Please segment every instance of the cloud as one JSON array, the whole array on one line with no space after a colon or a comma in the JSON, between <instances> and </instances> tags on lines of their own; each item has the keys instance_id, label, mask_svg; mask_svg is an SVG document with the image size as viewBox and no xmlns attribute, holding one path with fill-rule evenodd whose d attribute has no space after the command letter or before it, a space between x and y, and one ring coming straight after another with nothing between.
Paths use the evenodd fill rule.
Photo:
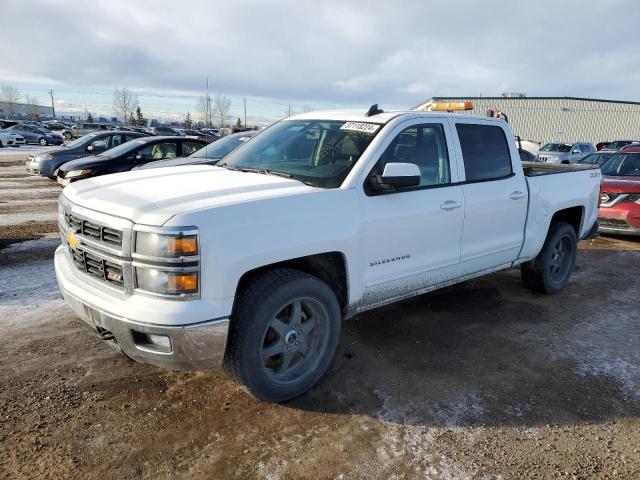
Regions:
<instances>
[{"instance_id":1,"label":"cloud","mask_svg":"<svg viewBox=\"0 0 640 480\"><path fill-rule=\"evenodd\" d=\"M442 2L369 0L308 2L290 1L269 2L238 0L234 2L142 0L134 1L117 0L84 2L66 0L6 1L0 19L0 30L5 38L20 39L4 46L0 77L37 79L83 86L127 86L131 88L193 92L202 90L205 77L210 76L211 91L305 103L411 106L433 95L495 95L507 90L536 95L565 95L637 100L640 96L640 38L637 27L640 3L634 0L603 0L597 3L572 0L561 2L546 0L536 2L499 0Z\"/></svg>"}]
</instances>

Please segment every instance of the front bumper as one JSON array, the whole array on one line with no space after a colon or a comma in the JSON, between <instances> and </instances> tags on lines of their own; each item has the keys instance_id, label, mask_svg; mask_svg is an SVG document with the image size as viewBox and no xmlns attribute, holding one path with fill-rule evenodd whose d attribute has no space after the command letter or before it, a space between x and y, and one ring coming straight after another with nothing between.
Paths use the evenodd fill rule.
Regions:
<instances>
[{"instance_id":1,"label":"front bumper","mask_svg":"<svg viewBox=\"0 0 640 480\"><path fill-rule=\"evenodd\" d=\"M61 246L56 250L55 259L56 275L61 293L69 306L104 342L137 362L146 363L173 370L190 371L219 366L224 358L229 322L228 318L220 318L204 321L196 319L195 323L164 325L151 323L138 319L126 318L96 304L101 299L105 305L120 303L118 298L104 299L110 295L102 292L96 297L91 286L83 283L74 270L65 247ZM172 306L174 313L168 313L183 321L189 317L189 310L197 301L187 301L179 302L158 299L145 302L144 308L131 307L132 314L140 315L141 309L149 319L164 316L163 321L167 321L167 308ZM169 346L151 341L155 336L168 337Z\"/></svg>"},{"instance_id":2,"label":"front bumper","mask_svg":"<svg viewBox=\"0 0 640 480\"><path fill-rule=\"evenodd\" d=\"M598 215L600 224L599 232L603 233L625 235L640 236L640 204L633 202L620 202L613 206L609 207L600 207Z\"/></svg>"}]
</instances>

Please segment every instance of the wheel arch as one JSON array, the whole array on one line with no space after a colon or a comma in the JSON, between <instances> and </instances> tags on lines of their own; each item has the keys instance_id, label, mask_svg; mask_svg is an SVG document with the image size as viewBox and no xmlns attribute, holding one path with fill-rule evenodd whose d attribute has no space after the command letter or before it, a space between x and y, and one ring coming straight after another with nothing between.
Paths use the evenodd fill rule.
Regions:
<instances>
[{"instance_id":1,"label":"wheel arch","mask_svg":"<svg viewBox=\"0 0 640 480\"><path fill-rule=\"evenodd\" d=\"M559 210L554 213L552 217L550 225L555 221L562 221L571 225L574 229L579 240L580 237L580 232L582 227L584 215L585 210L583 206L576 206Z\"/></svg>"},{"instance_id":2,"label":"wheel arch","mask_svg":"<svg viewBox=\"0 0 640 480\"><path fill-rule=\"evenodd\" d=\"M330 288L334 291L343 314L347 311L347 307L349 302L349 296L348 273L346 257L342 252L334 251L299 257L262 266L255 268L244 273L240 278L237 285L233 309L235 311L240 292L248 286L256 277L265 272L272 270L283 268L289 268L301 271L308 274L313 275L328 284Z\"/></svg>"}]
</instances>

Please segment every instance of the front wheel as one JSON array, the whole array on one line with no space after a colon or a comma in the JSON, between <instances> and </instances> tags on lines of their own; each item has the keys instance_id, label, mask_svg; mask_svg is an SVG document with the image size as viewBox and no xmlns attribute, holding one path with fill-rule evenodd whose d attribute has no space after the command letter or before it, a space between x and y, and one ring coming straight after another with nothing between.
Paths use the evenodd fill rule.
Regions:
<instances>
[{"instance_id":1,"label":"front wheel","mask_svg":"<svg viewBox=\"0 0 640 480\"><path fill-rule=\"evenodd\" d=\"M532 290L543 293L551 294L559 292L568 282L575 265L577 250L577 237L574 228L570 225L561 221L554 221L551 225L546 239L542 249L536 258L531 261L521 265L521 277L524 284Z\"/></svg>"},{"instance_id":2,"label":"front wheel","mask_svg":"<svg viewBox=\"0 0 640 480\"><path fill-rule=\"evenodd\" d=\"M236 308L232 317L225 359L225 368L233 378L258 399L270 402L281 402L295 397L309 390L321 377L329 366L338 342L341 324L341 310L335 294L328 285L316 277L293 269L278 269L261 274L240 294Z\"/></svg>"},{"instance_id":3,"label":"front wheel","mask_svg":"<svg viewBox=\"0 0 640 480\"><path fill-rule=\"evenodd\" d=\"M39 144L43 146L47 146L48 144L48 142L46 138L43 137L39 139Z\"/></svg>"},{"instance_id":4,"label":"front wheel","mask_svg":"<svg viewBox=\"0 0 640 480\"><path fill-rule=\"evenodd\" d=\"M64 139L68 141L69 139L70 141L72 137L71 133L67 132L64 132L63 135Z\"/></svg>"}]
</instances>

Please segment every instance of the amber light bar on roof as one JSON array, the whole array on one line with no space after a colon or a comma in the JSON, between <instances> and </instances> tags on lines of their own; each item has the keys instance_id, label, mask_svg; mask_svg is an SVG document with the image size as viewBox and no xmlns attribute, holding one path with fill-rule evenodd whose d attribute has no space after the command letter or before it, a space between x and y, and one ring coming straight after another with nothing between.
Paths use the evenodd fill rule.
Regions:
<instances>
[{"instance_id":1,"label":"amber light bar on roof","mask_svg":"<svg viewBox=\"0 0 640 480\"><path fill-rule=\"evenodd\" d=\"M464 102L441 102L431 103L427 108L427 110L432 111L464 111L473 109L473 103L469 101Z\"/></svg>"}]
</instances>

